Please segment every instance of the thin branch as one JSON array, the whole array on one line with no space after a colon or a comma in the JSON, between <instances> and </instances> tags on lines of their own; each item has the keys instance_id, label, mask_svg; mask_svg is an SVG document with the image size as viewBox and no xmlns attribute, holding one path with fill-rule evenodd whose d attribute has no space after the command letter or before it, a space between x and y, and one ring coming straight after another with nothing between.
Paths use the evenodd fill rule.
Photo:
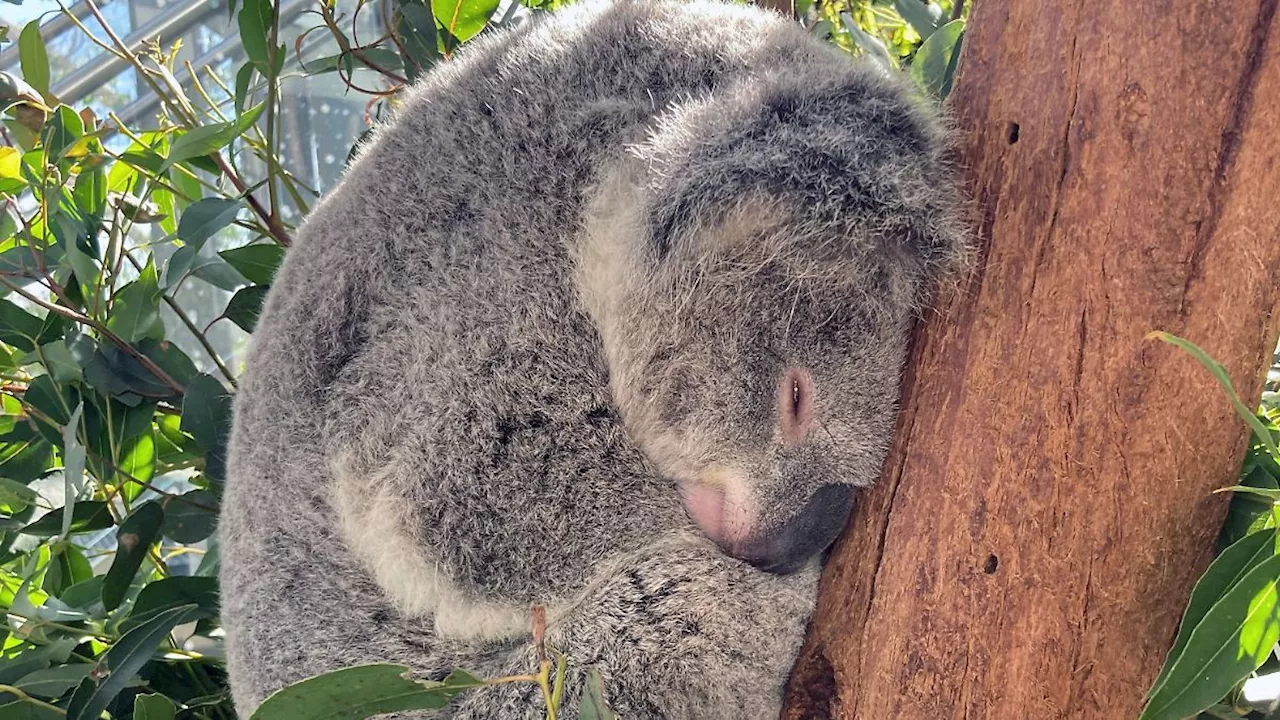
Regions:
<instances>
[{"instance_id":1,"label":"thin branch","mask_svg":"<svg viewBox=\"0 0 1280 720\"><path fill-rule=\"evenodd\" d=\"M209 356L215 365L233 388L238 388L234 375L223 362L205 334L199 330L188 314L183 310L171 295L162 292L161 297L184 325L192 334ZM132 265L140 271L142 267L137 260L127 253L125 253Z\"/></svg>"},{"instance_id":2,"label":"thin branch","mask_svg":"<svg viewBox=\"0 0 1280 720\"><path fill-rule=\"evenodd\" d=\"M20 286L8 280L4 274L0 274L0 284L46 310L85 325L99 332L103 337L117 346L132 357L164 384L179 395L185 392L184 386L178 383L153 361L126 341L107 328L105 324L56 303L50 303L32 294Z\"/></svg>"}]
</instances>

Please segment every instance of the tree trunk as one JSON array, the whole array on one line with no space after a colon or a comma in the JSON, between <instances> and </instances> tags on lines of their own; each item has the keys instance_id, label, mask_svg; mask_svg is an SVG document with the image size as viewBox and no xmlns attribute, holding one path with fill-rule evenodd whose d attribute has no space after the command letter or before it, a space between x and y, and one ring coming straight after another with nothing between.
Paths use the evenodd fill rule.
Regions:
<instances>
[{"instance_id":1,"label":"tree trunk","mask_svg":"<svg viewBox=\"0 0 1280 720\"><path fill-rule=\"evenodd\" d=\"M963 175L975 199L980 265L918 328L906 377L896 438L879 485L864 495L826 569L815 619L790 689L788 718L1134 719L1172 641L1190 588L1210 560L1228 499L1211 491L1234 482L1248 435L1223 393L1190 355L1143 336L1157 328L1188 338L1224 364L1247 399L1256 401L1277 334L1280 270L1280 35L1275 0L1132 2L1128 0L983 0L976 2L952 99Z\"/></svg>"}]
</instances>

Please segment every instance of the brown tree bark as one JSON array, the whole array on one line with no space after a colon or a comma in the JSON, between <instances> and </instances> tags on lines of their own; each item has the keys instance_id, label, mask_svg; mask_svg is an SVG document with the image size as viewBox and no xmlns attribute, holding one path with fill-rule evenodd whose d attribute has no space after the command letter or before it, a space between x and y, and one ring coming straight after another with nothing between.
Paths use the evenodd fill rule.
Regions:
<instances>
[{"instance_id":1,"label":"brown tree bark","mask_svg":"<svg viewBox=\"0 0 1280 720\"><path fill-rule=\"evenodd\" d=\"M1220 389L1188 354L1143 336L1157 328L1188 338L1225 364L1243 394L1255 401L1276 339L1280 285L1280 35L1276 0L1132 2L1128 0L981 0L975 4L952 101L962 168L975 201L980 267L916 331L894 446L879 485L864 495L824 574L818 610L789 692L788 718L1134 719L1174 636L1191 585L1209 561L1228 498L1211 493L1234 480L1248 435Z\"/></svg>"}]
</instances>

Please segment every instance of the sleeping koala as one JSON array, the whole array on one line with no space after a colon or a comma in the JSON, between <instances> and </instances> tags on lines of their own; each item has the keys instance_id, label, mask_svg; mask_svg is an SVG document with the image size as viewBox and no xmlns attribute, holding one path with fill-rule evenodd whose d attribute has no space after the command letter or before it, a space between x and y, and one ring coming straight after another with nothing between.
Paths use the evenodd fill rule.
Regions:
<instances>
[{"instance_id":1,"label":"sleeping koala","mask_svg":"<svg viewBox=\"0 0 1280 720\"><path fill-rule=\"evenodd\" d=\"M271 691L314 674L364 662L398 662L436 679L458 665L483 676L528 672L535 664L529 608L546 606L548 643L570 659L569 717L587 667L603 672L608 700L627 720L774 718L814 601L818 558L842 529L857 489L876 479L890 438L909 325L934 277L963 256L964 239L938 121L900 80L812 39L797 25L755 8L709 2L618 0L582 4L474 43L424 78L302 227L266 302L238 396L221 533L223 614L235 703L246 718ZM440 717L542 718L542 698L532 685L511 684L462 695Z\"/></svg>"}]
</instances>

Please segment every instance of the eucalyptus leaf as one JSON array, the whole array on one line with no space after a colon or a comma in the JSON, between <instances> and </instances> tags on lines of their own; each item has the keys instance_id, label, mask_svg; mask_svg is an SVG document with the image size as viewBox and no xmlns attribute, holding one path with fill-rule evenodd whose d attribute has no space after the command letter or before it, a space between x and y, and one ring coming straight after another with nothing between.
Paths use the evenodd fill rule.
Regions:
<instances>
[{"instance_id":1,"label":"eucalyptus leaf","mask_svg":"<svg viewBox=\"0 0 1280 720\"><path fill-rule=\"evenodd\" d=\"M253 332L259 317L269 289L267 286L255 285L239 289L228 303L223 315L247 332Z\"/></svg>"},{"instance_id":2,"label":"eucalyptus leaf","mask_svg":"<svg viewBox=\"0 0 1280 720\"><path fill-rule=\"evenodd\" d=\"M71 514L70 533L89 532L113 527L114 521L104 502L91 500L77 502ZM20 532L40 537L53 537L59 535L62 529L65 507L53 510L27 526L21 528Z\"/></svg>"},{"instance_id":3,"label":"eucalyptus leaf","mask_svg":"<svg viewBox=\"0 0 1280 720\"><path fill-rule=\"evenodd\" d=\"M120 623L120 630L127 631L175 607L190 606L188 620L217 617L219 605L217 581L214 577L174 576L147 583L138 594L128 616Z\"/></svg>"},{"instance_id":4,"label":"eucalyptus leaf","mask_svg":"<svg viewBox=\"0 0 1280 720\"><path fill-rule=\"evenodd\" d=\"M209 155L225 147L249 129L263 112L266 104L260 104L241 114L236 120L211 124L194 128L174 137L168 156L159 169L166 170L174 164Z\"/></svg>"},{"instance_id":5,"label":"eucalyptus leaf","mask_svg":"<svg viewBox=\"0 0 1280 720\"><path fill-rule=\"evenodd\" d=\"M58 666L32 672L15 682L14 686L31 695L47 698L57 698L78 685L93 670L93 665L89 663L77 663ZM6 717L1 713L0 717Z\"/></svg>"},{"instance_id":6,"label":"eucalyptus leaf","mask_svg":"<svg viewBox=\"0 0 1280 720\"><path fill-rule=\"evenodd\" d=\"M1277 554L1277 532L1273 528L1249 535L1222 551L1197 582L1193 590L1182 618L1179 631L1164 667L1152 687L1157 688L1164 682L1175 661L1179 658L1193 630L1198 626L1212 606L1236 585L1250 571L1260 563Z\"/></svg>"},{"instance_id":7,"label":"eucalyptus leaf","mask_svg":"<svg viewBox=\"0 0 1280 720\"><path fill-rule=\"evenodd\" d=\"M465 42L479 33L489 21L499 5L499 0L431 0L433 14L439 26L443 28L447 34L459 43Z\"/></svg>"},{"instance_id":8,"label":"eucalyptus leaf","mask_svg":"<svg viewBox=\"0 0 1280 720\"><path fill-rule=\"evenodd\" d=\"M235 219L241 207L240 201L221 198L205 198L189 206L182 216L177 227L177 236L188 245L198 249L212 236L232 223Z\"/></svg>"},{"instance_id":9,"label":"eucalyptus leaf","mask_svg":"<svg viewBox=\"0 0 1280 720\"><path fill-rule=\"evenodd\" d=\"M1194 715L1217 702L1268 658L1280 637L1280 605L1277 601L1277 585L1280 581L1280 556L1272 555L1256 565L1214 604L1191 633L1160 685L1155 688L1139 720L1179 720Z\"/></svg>"},{"instance_id":10,"label":"eucalyptus leaf","mask_svg":"<svg viewBox=\"0 0 1280 720\"><path fill-rule=\"evenodd\" d=\"M133 720L174 720L177 710L172 701L163 695L155 694L141 694L135 697L133 712Z\"/></svg>"},{"instance_id":11,"label":"eucalyptus leaf","mask_svg":"<svg viewBox=\"0 0 1280 720\"><path fill-rule=\"evenodd\" d=\"M255 244L223 251L218 254L252 284L269 285L284 257L285 249L275 244Z\"/></svg>"},{"instance_id":12,"label":"eucalyptus leaf","mask_svg":"<svg viewBox=\"0 0 1280 720\"><path fill-rule=\"evenodd\" d=\"M175 626L187 621L195 606L188 605L170 609L157 615L146 622L126 632L103 655L97 672L78 687L72 697L67 709L67 720L97 720L111 702L130 683L130 678L152 659L153 654Z\"/></svg>"},{"instance_id":13,"label":"eucalyptus leaf","mask_svg":"<svg viewBox=\"0 0 1280 720\"><path fill-rule=\"evenodd\" d=\"M159 284L157 272L153 258L148 258L148 262L137 279L127 285L117 293L107 327L128 342L136 342L145 338L163 339L164 335L164 327L159 310L162 294Z\"/></svg>"},{"instance_id":14,"label":"eucalyptus leaf","mask_svg":"<svg viewBox=\"0 0 1280 720\"><path fill-rule=\"evenodd\" d=\"M912 27L920 37L922 41L927 39L946 22L942 9L939 5L921 0L894 0L894 7L898 12Z\"/></svg>"},{"instance_id":15,"label":"eucalyptus leaf","mask_svg":"<svg viewBox=\"0 0 1280 720\"><path fill-rule=\"evenodd\" d=\"M105 577L102 588L103 606L110 611L118 607L124 599L137 571L153 545L160 538L160 529L164 520L164 513L159 503L149 502L138 507L120 523L116 534L117 548L113 561Z\"/></svg>"},{"instance_id":16,"label":"eucalyptus leaf","mask_svg":"<svg viewBox=\"0 0 1280 720\"><path fill-rule=\"evenodd\" d=\"M271 58L270 33L274 11L272 0L245 0L238 16L238 25L240 33L240 41L249 60L265 75L270 69Z\"/></svg>"},{"instance_id":17,"label":"eucalyptus leaf","mask_svg":"<svg viewBox=\"0 0 1280 720\"><path fill-rule=\"evenodd\" d=\"M869 34L857 25L850 14L846 12L840 15L843 24L850 37L856 45L870 56L888 68L896 68L896 63L893 59L883 41Z\"/></svg>"},{"instance_id":18,"label":"eucalyptus leaf","mask_svg":"<svg viewBox=\"0 0 1280 720\"><path fill-rule=\"evenodd\" d=\"M952 65L953 53L958 52L958 44L963 33L965 24L963 20L955 20L944 25L931 35L921 46L912 62L910 70L912 78L925 91L935 97L941 97L944 85L947 81L948 68Z\"/></svg>"},{"instance_id":19,"label":"eucalyptus leaf","mask_svg":"<svg viewBox=\"0 0 1280 720\"><path fill-rule=\"evenodd\" d=\"M49 92L50 79L50 66L45 43L40 32L40 21L36 19L25 25L19 35L19 57L24 81L41 94L47 97Z\"/></svg>"},{"instance_id":20,"label":"eucalyptus leaf","mask_svg":"<svg viewBox=\"0 0 1280 720\"><path fill-rule=\"evenodd\" d=\"M205 490L193 490L177 498L165 498L165 512L164 535L174 541L183 544L193 544L204 540L210 536L216 529L218 500L213 494Z\"/></svg>"},{"instance_id":21,"label":"eucalyptus leaf","mask_svg":"<svg viewBox=\"0 0 1280 720\"><path fill-rule=\"evenodd\" d=\"M25 700L16 700L8 703L0 704L0 718L7 720L63 720L66 716L55 708L39 705Z\"/></svg>"},{"instance_id":22,"label":"eucalyptus leaf","mask_svg":"<svg viewBox=\"0 0 1280 720\"><path fill-rule=\"evenodd\" d=\"M600 672L593 668L588 671L579 711L578 720L620 720L619 714L607 705L604 695L604 684Z\"/></svg>"},{"instance_id":23,"label":"eucalyptus leaf","mask_svg":"<svg viewBox=\"0 0 1280 720\"><path fill-rule=\"evenodd\" d=\"M467 673L454 670L442 683L409 680L410 667L391 664L373 664L350 667L306 679L282 689L267 698L251 716L251 720L362 720L378 714L444 708L451 699L464 690L486 686L485 682Z\"/></svg>"},{"instance_id":24,"label":"eucalyptus leaf","mask_svg":"<svg viewBox=\"0 0 1280 720\"><path fill-rule=\"evenodd\" d=\"M61 159L64 154L78 142L84 133L84 127L80 116L71 108L65 105L59 105L54 111L53 115L42 132L42 141L45 147L45 155L48 162L56 162Z\"/></svg>"}]
</instances>

